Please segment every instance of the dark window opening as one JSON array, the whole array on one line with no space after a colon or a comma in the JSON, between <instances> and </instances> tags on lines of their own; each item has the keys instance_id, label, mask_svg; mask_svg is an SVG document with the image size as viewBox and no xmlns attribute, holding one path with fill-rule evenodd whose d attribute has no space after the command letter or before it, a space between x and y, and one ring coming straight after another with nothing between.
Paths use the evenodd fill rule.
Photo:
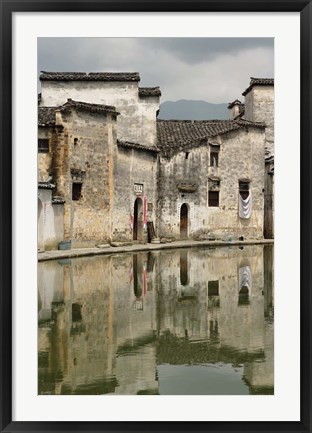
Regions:
<instances>
[{"instance_id":1,"label":"dark window opening","mask_svg":"<svg viewBox=\"0 0 312 433\"><path fill-rule=\"evenodd\" d=\"M76 201L80 199L82 195L81 194L82 187L82 183L73 183L72 186L72 200L76 200Z\"/></svg>"},{"instance_id":2,"label":"dark window opening","mask_svg":"<svg viewBox=\"0 0 312 433\"><path fill-rule=\"evenodd\" d=\"M248 198L249 194L249 182L239 182L239 192L241 196L244 200Z\"/></svg>"},{"instance_id":3,"label":"dark window opening","mask_svg":"<svg viewBox=\"0 0 312 433\"><path fill-rule=\"evenodd\" d=\"M82 321L81 305L77 303L73 303L72 306L72 322L78 322Z\"/></svg>"},{"instance_id":4,"label":"dark window opening","mask_svg":"<svg viewBox=\"0 0 312 433\"><path fill-rule=\"evenodd\" d=\"M78 138L74 138L74 145L77 145L78 143Z\"/></svg>"},{"instance_id":5,"label":"dark window opening","mask_svg":"<svg viewBox=\"0 0 312 433\"><path fill-rule=\"evenodd\" d=\"M216 281L209 281L208 284L208 296L219 296L219 280L214 280Z\"/></svg>"},{"instance_id":6,"label":"dark window opening","mask_svg":"<svg viewBox=\"0 0 312 433\"><path fill-rule=\"evenodd\" d=\"M185 152L185 159L188 159L189 155L189 152Z\"/></svg>"},{"instance_id":7,"label":"dark window opening","mask_svg":"<svg viewBox=\"0 0 312 433\"><path fill-rule=\"evenodd\" d=\"M209 206L212 207L219 207L219 191L209 191L208 202Z\"/></svg>"},{"instance_id":8,"label":"dark window opening","mask_svg":"<svg viewBox=\"0 0 312 433\"><path fill-rule=\"evenodd\" d=\"M48 153L49 151L49 140L47 139L38 139L38 152L44 153Z\"/></svg>"},{"instance_id":9,"label":"dark window opening","mask_svg":"<svg viewBox=\"0 0 312 433\"><path fill-rule=\"evenodd\" d=\"M218 159L219 155L219 154L220 153L211 151L210 154L210 166L218 167L219 163Z\"/></svg>"}]
</instances>

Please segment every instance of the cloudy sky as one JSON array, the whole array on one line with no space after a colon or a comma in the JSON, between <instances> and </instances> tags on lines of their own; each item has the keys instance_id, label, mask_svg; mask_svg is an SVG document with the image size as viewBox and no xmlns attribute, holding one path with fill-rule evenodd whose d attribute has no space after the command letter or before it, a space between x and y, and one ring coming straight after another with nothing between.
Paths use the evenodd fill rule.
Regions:
<instances>
[{"instance_id":1,"label":"cloudy sky","mask_svg":"<svg viewBox=\"0 0 312 433\"><path fill-rule=\"evenodd\" d=\"M38 71L89 72L139 72L141 77L140 86L160 86L162 93L161 103L168 100L175 101L181 99L203 100L214 103L230 102L236 98L242 99L241 93L247 88L251 76L270 78L274 76L274 43L273 38L38 38Z\"/></svg>"}]
</instances>

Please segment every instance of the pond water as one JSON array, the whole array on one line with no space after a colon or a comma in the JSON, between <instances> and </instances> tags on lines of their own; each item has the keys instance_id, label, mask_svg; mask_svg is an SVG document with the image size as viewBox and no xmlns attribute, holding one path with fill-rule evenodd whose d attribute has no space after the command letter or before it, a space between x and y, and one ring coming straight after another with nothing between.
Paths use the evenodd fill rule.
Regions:
<instances>
[{"instance_id":1,"label":"pond water","mask_svg":"<svg viewBox=\"0 0 312 433\"><path fill-rule=\"evenodd\" d=\"M103 394L136 395L140 394L197 395L274 394L273 305L273 246L257 246L163 250L148 252L115 254L92 257L39 262L38 270L38 393L47 395L56 394L90 395Z\"/></svg>"}]
</instances>

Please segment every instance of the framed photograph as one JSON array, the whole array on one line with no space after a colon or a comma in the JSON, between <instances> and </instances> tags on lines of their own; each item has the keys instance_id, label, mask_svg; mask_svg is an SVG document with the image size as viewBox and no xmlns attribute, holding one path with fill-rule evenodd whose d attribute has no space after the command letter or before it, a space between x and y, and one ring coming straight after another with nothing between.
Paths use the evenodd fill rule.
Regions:
<instances>
[{"instance_id":1,"label":"framed photograph","mask_svg":"<svg viewBox=\"0 0 312 433\"><path fill-rule=\"evenodd\" d=\"M310 278L311 246L311 123L311 1L271 1L141 2L95 1L57 2L0 0L1 8L1 273L1 432L70 431L290 431L311 432Z\"/></svg>"}]
</instances>

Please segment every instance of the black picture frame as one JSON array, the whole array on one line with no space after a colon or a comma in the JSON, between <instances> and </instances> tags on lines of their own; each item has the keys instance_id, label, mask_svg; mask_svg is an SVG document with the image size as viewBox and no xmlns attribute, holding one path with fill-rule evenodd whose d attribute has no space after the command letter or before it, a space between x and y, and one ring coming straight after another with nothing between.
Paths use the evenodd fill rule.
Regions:
<instances>
[{"instance_id":1,"label":"black picture frame","mask_svg":"<svg viewBox=\"0 0 312 433\"><path fill-rule=\"evenodd\" d=\"M81 431L94 432L169 431L211 431L286 432L290 431L311 432L311 321L310 317L311 305L311 178L310 170L311 164L311 51L312 47L311 40L312 7L311 0L256 0L172 1L138 1L100 0L52 1L30 0L0 0L1 26L1 108L0 127L1 135L0 158L1 170L0 193L1 225L1 259L0 263L1 286L0 297L1 319L1 366L1 385L0 389L1 419L1 432L77 432ZM301 121L300 138L301 142L300 175L301 188L300 245L301 315L300 319L301 335L301 376L300 380L301 390L300 402L301 406L301 419L297 422L182 422L176 421L170 422L30 422L12 421L12 319L12 236L12 100L12 17L14 12L95 12L97 11L132 12L251 12L300 12L301 45L300 49L301 65Z\"/></svg>"}]
</instances>

